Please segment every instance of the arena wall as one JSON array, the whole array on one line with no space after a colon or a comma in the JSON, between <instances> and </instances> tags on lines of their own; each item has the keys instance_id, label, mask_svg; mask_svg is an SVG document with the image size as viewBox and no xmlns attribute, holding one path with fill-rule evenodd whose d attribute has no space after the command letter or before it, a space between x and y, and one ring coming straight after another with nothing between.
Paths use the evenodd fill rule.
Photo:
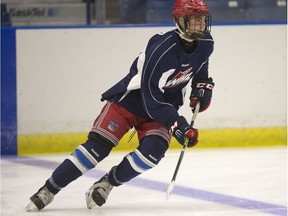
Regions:
<instances>
[{"instance_id":1,"label":"arena wall","mask_svg":"<svg viewBox=\"0 0 288 216\"><path fill-rule=\"evenodd\" d=\"M44 153L70 151L78 145L84 142L94 120L104 103L99 100L102 93L127 73L133 60L145 46L150 36L160 31L168 31L174 27L169 26L129 27L115 26L114 27L76 28L17 28L15 37L16 47L15 57L17 86L16 90L17 114L17 136L18 154ZM212 26L212 32L215 42L215 50L210 59L210 74L216 83L212 103L207 111L199 114L194 126L200 129L200 140L199 147L256 146L271 145L286 145L287 105L287 25L237 25L235 26ZM135 136L129 145L125 136L119 145L119 149L127 149L138 144ZM186 103L179 113L190 119L192 115L187 99ZM170 148L179 146L174 139ZM186 95L189 96L190 87Z\"/></svg>"}]
</instances>

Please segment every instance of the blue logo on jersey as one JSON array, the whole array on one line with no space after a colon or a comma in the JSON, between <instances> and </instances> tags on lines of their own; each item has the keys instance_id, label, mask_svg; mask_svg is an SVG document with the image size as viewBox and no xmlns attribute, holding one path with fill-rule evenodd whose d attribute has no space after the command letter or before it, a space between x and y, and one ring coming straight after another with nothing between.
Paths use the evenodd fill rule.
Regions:
<instances>
[{"instance_id":1,"label":"blue logo on jersey","mask_svg":"<svg viewBox=\"0 0 288 216\"><path fill-rule=\"evenodd\" d=\"M111 120L108 125L107 127L110 131L114 132L119 128L119 124L116 122L112 120Z\"/></svg>"},{"instance_id":2,"label":"blue logo on jersey","mask_svg":"<svg viewBox=\"0 0 288 216\"><path fill-rule=\"evenodd\" d=\"M171 88L178 85L189 81L192 77L191 78L192 73L191 70L192 72L192 67L189 68L183 72L180 71L179 73L166 83L164 87L162 88Z\"/></svg>"}]
</instances>

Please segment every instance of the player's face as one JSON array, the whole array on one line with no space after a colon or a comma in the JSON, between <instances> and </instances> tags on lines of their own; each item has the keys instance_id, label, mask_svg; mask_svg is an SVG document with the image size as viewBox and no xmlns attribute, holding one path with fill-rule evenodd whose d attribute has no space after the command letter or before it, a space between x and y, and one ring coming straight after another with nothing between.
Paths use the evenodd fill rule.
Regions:
<instances>
[{"instance_id":1,"label":"player's face","mask_svg":"<svg viewBox=\"0 0 288 216\"><path fill-rule=\"evenodd\" d=\"M206 16L189 16L184 18L182 17L179 18L179 24L181 25L182 29L185 29L187 35L191 36L195 36L195 38L198 34L198 36L203 35L204 30L205 32L206 24Z\"/></svg>"}]
</instances>

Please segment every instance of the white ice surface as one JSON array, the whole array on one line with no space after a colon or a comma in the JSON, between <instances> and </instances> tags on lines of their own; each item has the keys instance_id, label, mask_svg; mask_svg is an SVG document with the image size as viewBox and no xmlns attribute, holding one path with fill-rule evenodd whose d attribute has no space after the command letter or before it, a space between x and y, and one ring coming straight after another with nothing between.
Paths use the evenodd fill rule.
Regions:
<instances>
[{"instance_id":1,"label":"white ice surface","mask_svg":"<svg viewBox=\"0 0 288 216\"><path fill-rule=\"evenodd\" d=\"M177 177L175 188L167 202L166 197L166 190L171 179L181 150L168 150L165 157L157 167L141 175L127 184L114 188L111 193L107 202L103 207L90 210L86 209L85 193L92 184L113 166L118 164L128 152L113 152L95 168L73 182L56 195L54 201L40 212L28 213L23 210L29 201L29 197L37 191L50 176L55 166L64 160L68 154L54 155L39 155L26 158L20 157L1 157L1 216L22 216L26 215L39 216L82 216L86 215L109 216L176 216L244 216L287 215L287 173L287 147L270 147L266 148L243 148L221 149L187 149Z\"/></svg>"}]
</instances>

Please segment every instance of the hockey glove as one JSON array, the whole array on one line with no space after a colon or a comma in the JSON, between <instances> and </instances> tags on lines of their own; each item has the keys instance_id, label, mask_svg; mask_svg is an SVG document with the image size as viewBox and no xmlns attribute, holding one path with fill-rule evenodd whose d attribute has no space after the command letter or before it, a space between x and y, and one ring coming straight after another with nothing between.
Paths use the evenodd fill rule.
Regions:
<instances>
[{"instance_id":1,"label":"hockey glove","mask_svg":"<svg viewBox=\"0 0 288 216\"><path fill-rule=\"evenodd\" d=\"M191 147L195 146L198 142L198 130L193 128L188 124L186 120L183 116L179 116L176 120L169 128L169 133L174 136L179 143L183 145L184 145L186 136L188 138L188 142L187 147Z\"/></svg>"},{"instance_id":2,"label":"hockey glove","mask_svg":"<svg viewBox=\"0 0 288 216\"><path fill-rule=\"evenodd\" d=\"M205 111L209 106L211 102L212 96L212 91L215 85L212 78L211 77L205 80L197 80L197 81L192 83L192 89L190 97L190 107L194 109L198 100L200 103L200 107L199 112ZM200 95L202 94L199 95L199 90L202 89L204 90L204 94Z\"/></svg>"}]
</instances>

